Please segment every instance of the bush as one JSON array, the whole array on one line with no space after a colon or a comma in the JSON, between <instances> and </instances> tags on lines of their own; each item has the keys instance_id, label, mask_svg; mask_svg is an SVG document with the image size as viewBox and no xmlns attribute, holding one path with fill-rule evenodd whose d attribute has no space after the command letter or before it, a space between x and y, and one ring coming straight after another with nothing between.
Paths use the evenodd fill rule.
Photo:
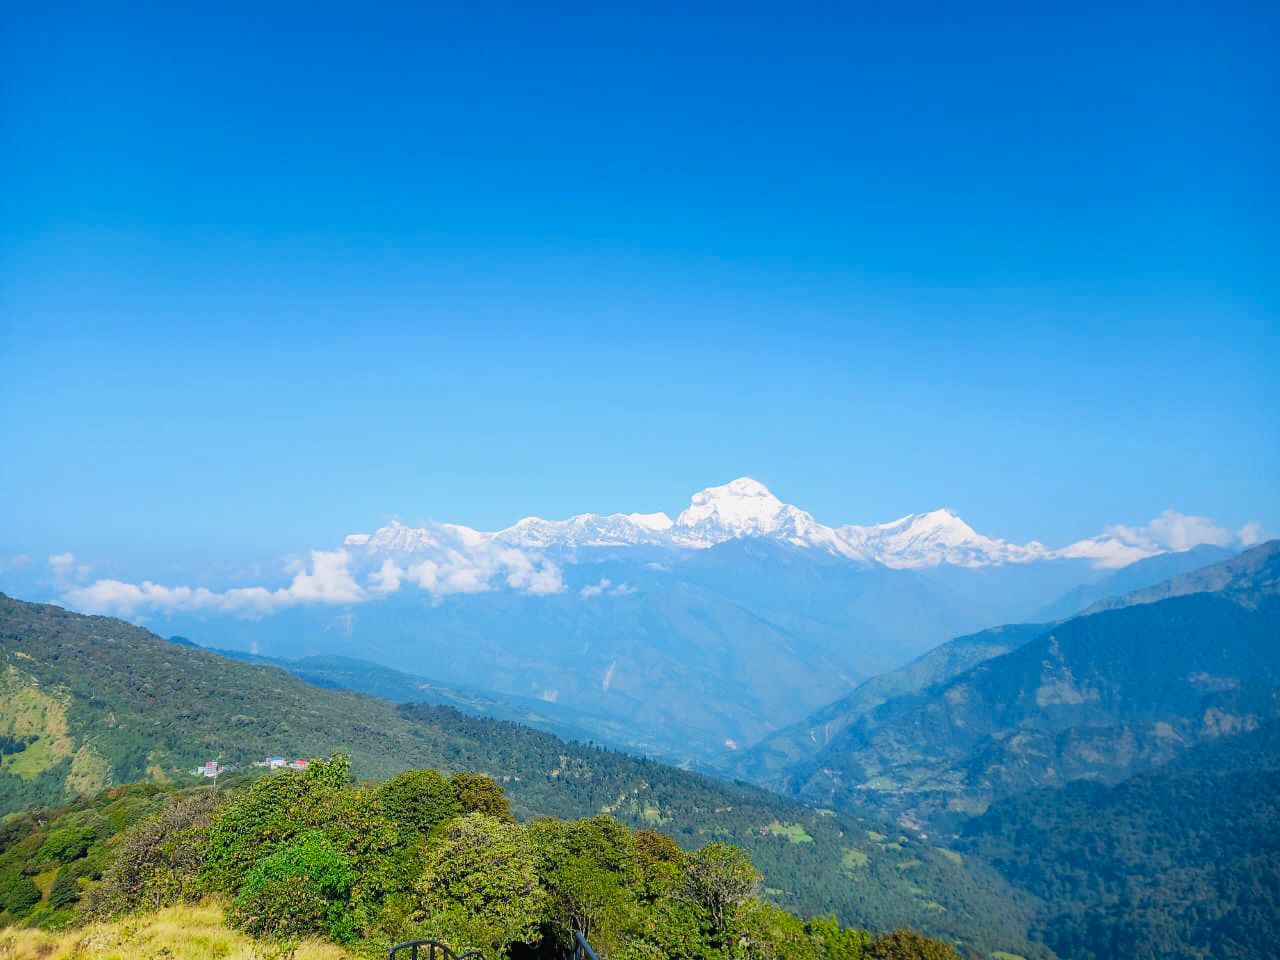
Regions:
<instances>
[{"instance_id":1,"label":"bush","mask_svg":"<svg viewBox=\"0 0 1280 960\"><path fill-rule=\"evenodd\" d=\"M477 813L500 820L512 821L507 797L501 787L490 777L480 774L463 771L455 774L449 779L464 813Z\"/></svg>"},{"instance_id":2,"label":"bush","mask_svg":"<svg viewBox=\"0 0 1280 960\"><path fill-rule=\"evenodd\" d=\"M58 869L48 897L48 906L55 910L74 905L81 897L80 889L71 870L66 867Z\"/></svg>"},{"instance_id":3,"label":"bush","mask_svg":"<svg viewBox=\"0 0 1280 960\"><path fill-rule=\"evenodd\" d=\"M161 813L136 825L125 834L100 884L92 888L83 907L90 917L103 918L138 909L154 909L181 901L197 899L203 890L200 877L211 821L221 804L214 792L203 792L176 799Z\"/></svg>"},{"instance_id":4,"label":"bush","mask_svg":"<svg viewBox=\"0 0 1280 960\"><path fill-rule=\"evenodd\" d=\"M713 841L690 856L687 867L687 894L693 902L705 910L716 938L721 939L728 935L737 918L738 909L756 893L761 879L746 853L738 847Z\"/></svg>"},{"instance_id":5,"label":"bush","mask_svg":"<svg viewBox=\"0 0 1280 960\"><path fill-rule=\"evenodd\" d=\"M233 902L231 917L236 925L254 934L287 937L309 934L323 934L341 942L352 939L355 934L347 899L357 876L345 856L319 831L310 831L281 846L249 872Z\"/></svg>"},{"instance_id":6,"label":"bush","mask_svg":"<svg viewBox=\"0 0 1280 960\"><path fill-rule=\"evenodd\" d=\"M376 801L384 813L406 836L419 835L426 836L436 826L463 813L463 808L451 783L436 770L409 770L387 781L377 790Z\"/></svg>"},{"instance_id":7,"label":"bush","mask_svg":"<svg viewBox=\"0 0 1280 960\"><path fill-rule=\"evenodd\" d=\"M348 818L338 807L349 807L350 790L345 790L349 776L349 759L337 754L328 761L315 760L302 772L283 771L262 776L234 797L213 823L210 831L206 869L210 882L224 889L236 890L257 861L302 834L312 830L321 830L332 835L349 827Z\"/></svg>"},{"instance_id":8,"label":"bush","mask_svg":"<svg viewBox=\"0 0 1280 960\"><path fill-rule=\"evenodd\" d=\"M927 937L915 931L907 929L899 929L876 938L865 953L866 960L961 960L959 953L948 943Z\"/></svg>"},{"instance_id":9,"label":"bush","mask_svg":"<svg viewBox=\"0 0 1280 960\"><path fill-rule=\"evenodd\" d=\"M96 838L96 831L90 826L68 826L52 831L46 838L37 852L35 858L38 863L69 863L85 855Z\"/></svg>"},{"instance_id":10,"label":"bush","mask_svg":"<svg viewBox=\"0 0 1280 960\"><path fill-rule=\"evenodd\" d=\"M22 875L14 875L0 881L0 906L15 918L25 917L41 900L40 891L29 877Z\"/></svg>"},{"instance_id":11,"label":"bush","mask_svg":"<svg viewBox=\"0 0 1280 960\"><path fill-rule=\"evenodd\" d=\"M598 950L612 952L635 922L639 909L637 894L642 886L635 841L630 829L611 817L598 816L593 818L571 822L549 819L535 821L530 831L539 859L539 875L549 894L549 914L556 937L566 948L572 948L574 931L587 935Z\"/></svg>"},{"instance_id":12,"label":"bush","mask_svg":"<svg viewBox=\"0 0 1280 960\"><path fill-rule=\"evenodd\" d=\"M414 919L420 922L427 935L449 942L456 950L478 948L491 960L499 960L513 943L534 941L545 906L545 895L538 878L536 854L524 827L481 814L472 814L447 824L438 843L428 851Z\"/></svg>"}]
</instances>

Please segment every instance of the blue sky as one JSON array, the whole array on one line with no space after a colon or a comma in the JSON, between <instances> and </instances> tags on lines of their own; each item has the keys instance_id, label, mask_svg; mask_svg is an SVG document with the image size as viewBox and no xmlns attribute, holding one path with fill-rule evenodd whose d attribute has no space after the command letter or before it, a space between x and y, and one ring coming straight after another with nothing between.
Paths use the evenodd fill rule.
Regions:
<instances>
[{"instance_id":1,"label":"blue sky","mask_svg":"<svg viewBox=\"0 0 1280 960\"><path fill-rule=\"evenodd\" d=\"M946 504L988 534L1062 544L1115 522L1140 523L1166 508L1280 529L1280 288L1274 7L1228 4L1020 6L639 4L628 12L587 6L264 5L21 6L1 15L0 214L0 553L74 552L145 573L309 549L394 516L500 527L528 514L681 509L692 490L748 473L826 522L874 522Z\"/></svg>"}]
</instances>

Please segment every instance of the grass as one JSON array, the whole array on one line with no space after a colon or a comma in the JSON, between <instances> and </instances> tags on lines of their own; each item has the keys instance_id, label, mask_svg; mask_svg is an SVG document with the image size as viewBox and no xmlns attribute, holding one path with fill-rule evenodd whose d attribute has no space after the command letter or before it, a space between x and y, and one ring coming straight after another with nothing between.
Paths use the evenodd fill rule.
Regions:
<instances>
[{"instance_id":1,"label":"grass","mask_svg":"<svg viewBox=\"0 0 1280 960\"><path fill-rule=\"evenodd\" d=\"M784 824L775 820L766 827L767 831L774 836L784 836L791 844L813 843L814 839L801 824L795 823Z\"/></svg>"},{"instance_id":2,"label":"grass","mask_svg":"<svg viewBox=\"0 0 1280 960\"><path fill-rule=\"evenodd\" d=\"M334 945L314 940L301 941L294 950L287 950L257 941L224 925L223 909L217 902L210 901L197 905L182 905L109 923L101 923L59 933L15 928L0 930L0 960L152 960L159 957L169 960L284 960L352 960L352 955Z\"/></svg>"},{"instance_id":3,"label":"grass","mask_svg":"<svg viewBox=\"0 0 1280 960\"><path fill-rule=\"evenodd\" d=\"M866 867L870 861L869 856L864 852L855 848L844 848L842 852L841 862L843 870L850 871Z\"/></svg>"}]
</instances>

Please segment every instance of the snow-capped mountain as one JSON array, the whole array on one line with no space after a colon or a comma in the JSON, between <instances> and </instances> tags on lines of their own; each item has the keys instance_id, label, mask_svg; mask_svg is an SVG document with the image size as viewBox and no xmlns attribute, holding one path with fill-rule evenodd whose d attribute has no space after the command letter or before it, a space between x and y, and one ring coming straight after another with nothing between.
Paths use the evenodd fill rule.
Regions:
<instances>
[{"instance_id":1,"label":"snow-capped mountain","mask_svg":"<svg viewBox=\"0 0 1280 960\"><path fill-rule=\"evenodd\" d=\"M947 564L965 567L977 567L1008 563L1026 563L1051 557L1054 553L1034 540L1022 546L979 534L950 509L940 509L928 513L912 514L891 522L872 526L845 525L834 531L851 550L894 568L923 568Z\"/></svg>"},{"instance_id":2,"label":"snow-capped mountain","mask_svg":"<svg viewBox=\"0 0 1280 960\"><path fill-rule=\"evenodd\" d=\"M371 534L351 534L344 545L381 555L413 554L493 543L520 549L572 554L579 550L641 546L673 550L706 549L734 539L761 538L821 551L862 564L880 564L897 569L920 569L943 565L978 567L1032 562L1057 556L1079 556L1107 560L1132 555L1135 560L1151 554L1134 549L1075 546L1079 553L1055 552L1034 541L1021 545L979 534L950 509L913 514L888 523L866 526L849 524L834 528L819 522L809 512L780 500L761 482L745 477L697 492L674 522L666 513L581 514L562 521L528 517L503 530L487 533L456 525L435 524L415 529L395 520Z\"/></svg>"},{"instance_id":3,"label":"snow-capped mountain","mask_svg":"<svg viewBox=\"0 0 1280 960\"><path fill-rule=\"evenodd\" d=\"M666 545L670 539L668 532L674 523L666 513L639 514L641 513L604 515L596 514L581 514L566 520L554 521L533 517L526 518L509 527L492 535L495 540L516 546L533 548L617 546L650 544L655 545Z\"/></svg>"}]
</instances>

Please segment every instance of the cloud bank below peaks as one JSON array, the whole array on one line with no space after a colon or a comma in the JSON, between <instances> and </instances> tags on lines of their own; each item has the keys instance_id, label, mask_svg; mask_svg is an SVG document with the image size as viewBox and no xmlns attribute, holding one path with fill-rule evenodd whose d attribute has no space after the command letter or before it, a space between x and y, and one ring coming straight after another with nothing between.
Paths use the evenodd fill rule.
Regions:
<instances>
[{"instance_id":1,"label":"cloud bank below peaks","mask_svg":"<svg viewBox=\"0 0 1280 960\"><path fill-rule=\"evenodd\" d=\"M440 542L426 556L379 558L361 547L311 551L307 559L290 565L293 576L288 586L273 589L261 586L237 587L218 592L205 587L169 586L148 581L134 583L102 578L84 586L61 581L62 597L74 608L87 612L133 617L146 613L217 613L257 619L294 606L309 604L352 605L387 597L409 586L427 592L436 603L452 594L471 594L506 588L533 595L555 594L565 589L560 567L524 550L484 540L466 543L455 537L453 542ZM55 574L67 568L75 560L69 554L50 559Z\"/></svg>"}]
</instances>

